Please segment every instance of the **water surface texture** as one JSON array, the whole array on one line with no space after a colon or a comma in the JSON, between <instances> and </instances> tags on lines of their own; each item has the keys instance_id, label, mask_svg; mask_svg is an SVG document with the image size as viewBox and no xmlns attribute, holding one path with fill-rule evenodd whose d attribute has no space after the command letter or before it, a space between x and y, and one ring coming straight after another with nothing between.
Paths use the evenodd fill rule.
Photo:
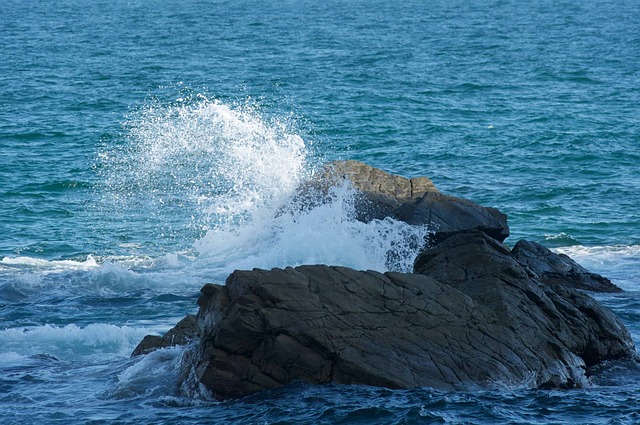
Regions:
<instances>
[{"instance_id":1,"label":"water surface texture","mask_svg":"<svg viewBox=\"0 0 640 425\"><path fill-rule=\"evenodd\" d=\"M355 221L348 187L335 191L332 202L314 209L291 208L291 191L326 161L352 158L406 177L428 175L443 192L498 208L509 215L511 245L522 237L537 241L612 279L625 293L596 297L620 316L638 343L640 332L640 3L633 1L414 1L165 1L4 0L0 5L0 424L129 423L378 424L457 423L635 423L640 421L640 369L628 364L610 365L595 375L591 388L562 392L510 387L467 393L443 393L426 388L407 391L331 385L318 388L300 384L235 401L215 402L180 368L183 350L175 347L130 360L131 351L145 334L165 332L186 313L194 313L200 288L206 282L222 282L233 269L323 263L378 270L408 270L425 230L389 220L365 224Z\"/></svg>"}]
</instances>

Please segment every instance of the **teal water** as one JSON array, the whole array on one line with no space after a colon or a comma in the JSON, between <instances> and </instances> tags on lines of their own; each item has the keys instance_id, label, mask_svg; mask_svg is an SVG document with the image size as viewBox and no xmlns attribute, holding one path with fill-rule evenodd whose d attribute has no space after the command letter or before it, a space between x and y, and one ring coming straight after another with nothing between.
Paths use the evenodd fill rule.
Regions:
<instances>
[{"instance_id":1,"label":"teal water","mask_svg":"<svg viewBox=\"0 0 640 425\"><path fill-rule=\"evenodd\" d=\"M315 263L341 264L359 268L406 270L413 256L409 242L425 230L390 222L363 224L352 221L346 192L330 205L290 219L273 217L298 183L329 159L356 159L404 176L428 175L442 191L507 212L512 232L507 244L526 237L568 254L625 289L625 293L598 297L624 320L637 342L640 338L640 62L640 3L629 1L441 1L424 2L304 1L74 1L6 0L0 6L0 423L538 423L637 423L640 371L629 365L611 365L594 378L594 387L572 392L549 392L515 387L472 393L441 393L426 389L406 391L336 386L315 388L301 385L222 404L211 400L190 380L181 385L180 349L163 350L140 360L128 356L143 334L163 332L194 307L202 283L222 281L231 269ZM394 248L407 262L390 262L387 250Z\"/></svg>"}]
</instances>

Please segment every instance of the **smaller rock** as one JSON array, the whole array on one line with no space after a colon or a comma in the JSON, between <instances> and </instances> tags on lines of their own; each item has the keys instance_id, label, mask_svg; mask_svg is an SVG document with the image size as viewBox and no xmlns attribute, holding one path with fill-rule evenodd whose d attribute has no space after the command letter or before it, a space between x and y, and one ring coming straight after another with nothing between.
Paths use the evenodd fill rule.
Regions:
<instances>
[{"instance_id":1,"label":"smaller rock","mask_svg":"<svg viewBox=\"0 0 640 425\"><path fill-rule=\"evenodd\" d=\"M357 220L365 222L388 217L414 225L427 225L433 232L428 241L429 245L434 245L458 233L473 230L479 230L502 243L510 234L506 215L494 208L481 206L471 201L441 193L430 179L423 177L406 178L388 173L360 162L350 160L327 163L320 172L302 186L294 199L300 205L312 206L325 201L330 188L338 186L348 180L359 193L354 200Z\"/></svg>"},{"instance_id":2,"label":"smaller rock","mask_svg":"<svg viewBox=\"0 0 640 425\"><path fill-rule=\"evenodd\" d=\"M134 350L131 356L133 357L138 355L147 354L157 349L179 345L185 345L198 336L196 318L197 316L189 314L172 328L163 336L153 335L146 335Z\"/></svg>"},{"instance_id":3,"label":"smaller rock","mask_svg":"<svg viewBox=\"0 0 640 425\"><path fill-rule=\"evenodd\" d=\"M511 253L521 265L528 268L537 275L542 282L551 285L559 285L596 292L622 292L622 289L613 284L610 280L598 274L589 271L564 254L558 254L554 253L547 248L535 242L520 240L513 248Z\"/></svg>"}]
</instances>

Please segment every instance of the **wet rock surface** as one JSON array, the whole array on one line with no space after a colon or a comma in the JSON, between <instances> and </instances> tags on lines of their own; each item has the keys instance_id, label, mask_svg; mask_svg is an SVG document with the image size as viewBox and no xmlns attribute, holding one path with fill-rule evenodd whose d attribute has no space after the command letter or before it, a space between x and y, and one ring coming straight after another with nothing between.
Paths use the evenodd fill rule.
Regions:
<instances>
[{"instance_id":1,"label":"wet rock surface","mask_svg":"<svg viewBox=\"0 0 640 425\"><path fill-rule=\"evenodd\" d=\"M567 255L554 253L547 248L537 243L525 240L521 240L512 248L512 254L523 266L527 267L537 275L541 281L550 285L560 285L597 292L621 292L622 290L605 277L591 272L578 264Z\"/></svg>"}]
</instances>

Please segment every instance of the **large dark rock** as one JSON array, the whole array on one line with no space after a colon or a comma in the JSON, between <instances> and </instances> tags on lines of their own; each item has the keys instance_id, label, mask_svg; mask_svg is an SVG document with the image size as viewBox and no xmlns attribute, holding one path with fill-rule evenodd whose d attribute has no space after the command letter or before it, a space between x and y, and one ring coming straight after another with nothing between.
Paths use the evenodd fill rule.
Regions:
<instances>
[{"instance_id":1,"label":"large dark rock","mask_svg":"<svg viewBox=\"0 0 640 425\"><path fill-rule=\"evenodd\" d=\"M304 200L300 203L314 203L318 193L325 194L329 188L338 185L347 180L360 192L356 200L357 218L362 221L391 217L415 225L429 225L433 231L433 241L438 242L456 233L475 229L480 230L502 242L509 234L506 215L494 208L485 207L464 199L454 197L440 193L431 180L425 177L418 177L409 179L388 173L360 162L349 160L329 163L310 181L305 184L301 190L298 198Z\"/></svg>"},{"instance_id":2,"label":"large dark rock","mask_svg":"<svg viewBox=\"0 0 640 425\"><path fill-rule=\"evenodd\" d=\"M611 282L610 280L598 274L593 273L581 266L565 254L558 254L554 253L547 248L535 242L521 240L516 243L512 250L512 254L520 264L527 267L537 275L541 281L550 285L563 285L578 289L582 289L597 292L621 292L622 290Z\"/></svg>"},{"instance_id":3,"label":"large dark rock","mask_svg":"<svg viewBox=\"0 0 640 425\"><path fill-rule=\"evenodd\" d=\"M417 257L415 274L385 273L319 265L270 270L236 271L228 278L225 286L207 285L203 288L197 320L201 341L197 351L196 377L219 397L237 397L300 380L318 384L332 382L406 388L426 386L447 390L497 386L568 387L585 385L590 368L604 361L632 357L636 351L627 330L614 315L585 294L558 286L547 286L513 257L505 246L480 231L454 235Z\"/></svg>"}]
</instances>

